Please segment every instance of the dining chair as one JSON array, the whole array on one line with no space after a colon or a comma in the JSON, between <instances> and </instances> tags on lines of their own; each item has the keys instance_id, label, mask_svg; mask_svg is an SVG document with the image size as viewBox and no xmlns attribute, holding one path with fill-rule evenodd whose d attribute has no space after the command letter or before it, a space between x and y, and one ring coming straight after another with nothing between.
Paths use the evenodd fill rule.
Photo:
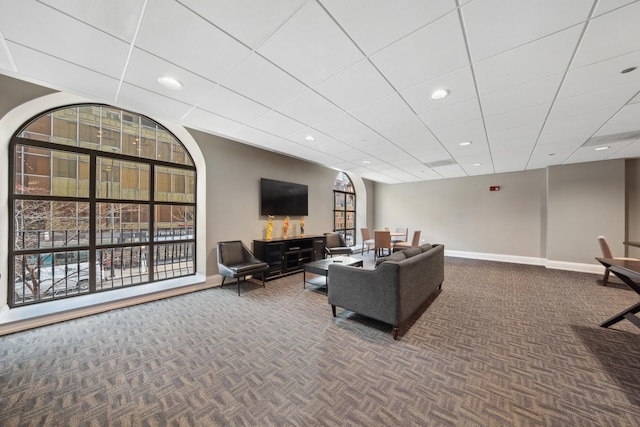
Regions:
<instances>
[{"instance_id":1,"label":"dining chair","mask_svg":"<svg viewBox=\"0 0 640 427\"><path fill-rule=\"evenodd\" d=\"M608 244L606 237L601 235L597 238L599 242L602 253L603 258L607 258L619 260L640 260L640 259L636 258L624 257L614 257ZM608 281L610 271L608 267L605 270L603 278L603 286L606 286Z\"/></svg>"},{"instance_id":2,"label":"dining chair","mask_svg":"<svg viewBox=\"0 0 640 427\"><path fill-rule=\"evenodd\" d=\"M377 259L378 256L382 256L386 248L388 254L391 254L393 246L391 239L390 231L374 230L374 259Z\"/></svg>"},{"instance_id":3,"label":"dining chair","mask_svg":"<svg viewBox=\"0 0 640 427\"><path fill-rule=\"evenodd\" d=\"M398 242L394 243L394 247L393 248L394 252L398 250L419 246L419 242L421 233L421 230L417 230L415 231L414 232L413 237L411 242L406 241Z\"/></svg>"},{"instance_id":4,"label":"dining chair","mask_svg":"<svg viewBox=\"0 0 640 427\"><path fill-rule=\"evenodd\" d=\"M374 241L375 240L370 237L370 233L368 228L361 228L362 239L363 241L361 255L362 253L363 255L365 246L366 246L367 250L368 254L371 246L374 245Z\"/></svg>"},{"instance_id":5,"label":"dining chair","mask_svg":"<svg viewBox=\"0 0 640 427\"><path fill-rule=\"evenodd\" d=\"M392 243L400 242L404 241L408 241L408 228L400 227L396 227L395 229L395 233L402 233L405 235L401 236L396 236L391 238Z\"/></svg>"}]
</instances>

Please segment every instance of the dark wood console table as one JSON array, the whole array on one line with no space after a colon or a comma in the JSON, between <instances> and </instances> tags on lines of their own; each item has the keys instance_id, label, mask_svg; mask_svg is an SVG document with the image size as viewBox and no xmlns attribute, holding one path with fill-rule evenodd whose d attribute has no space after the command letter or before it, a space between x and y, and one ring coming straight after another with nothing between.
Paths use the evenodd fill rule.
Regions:
<instances>
[{"instance_id":1,"label":"dark wood console table","mask_svg":"<svg viewBox=\"0 0 640 427\"><path fill-rule=\"evenodd\" d=\"M605 268L609 268L610 271L619 278L640 296L640 261L603 258L596 258ZM640 328L640 318L634 315L640 311L640 302L617 314L599 325L602 327L608 327L625 319L630 321L636 326Z\"/></svg>"},{"instance_id":2,"label":"dark wood console table","mask_svg":"<svg viewBox=\"0 0 640 427\"><path fill-rule=\"evenodd\" d=\"M325 242L325 236L308 236L295 236L287 238L262 239L253 241L253 251L256 257L266 262L270 265L270 269L266 274L266 279L268 280L302 271L304 264L310 262L324 258Z\"/></svg>"}]
</instances>

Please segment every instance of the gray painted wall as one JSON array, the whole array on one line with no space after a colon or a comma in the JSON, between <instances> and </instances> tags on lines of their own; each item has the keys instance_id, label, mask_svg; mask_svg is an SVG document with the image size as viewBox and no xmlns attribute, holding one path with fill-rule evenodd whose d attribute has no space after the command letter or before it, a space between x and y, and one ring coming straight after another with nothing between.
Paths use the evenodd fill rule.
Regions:
<instances>
[{"instance_id":1,"label":"gray painted wall","mask_svg":"<svg viewBox=\"0 0 640 427\"><path fill-rule=\"evenodd\" d=\"M614 160L548 167L548 232L547 259L553 261L584 263L595 263L594 257L601 254L597 239L600 234L606 236L614 254L622 257L625 231L625 160Z\"/></svg>"},{"instance_id":2,"label":"gray painted wall","mask_svg":"<svg viewBox=\"0 0 640 427\"><path fill-rule=\"evenodd\" d=\"M207 229L207 275L217 274L216 243L220 241L241 239L250 249L253 240L265 238L267 217L259 215L259 178L267 178L307 185L309 190L309 214L305 219L305 235L313 235L331 231L333 226L333 188L337 175L337 171L227 140L223 138L193 130L189 130L198 143L207 162L207 177L197 177L207 181ZM275 216L273 237L281 237L284 216ZM298 234L300 217L291 217L289 235Z\"/></svg>"},{"instance_id":3,"label":"gray painted wall","mask_svg":"<svg viewBox=\"0 0 640 427\"><path fill-rule=\"evenodd\" d=\"M543 241L544 231L543 227L545 186L544 169L530 171L392 185L376 184L375 228L407 226L410 230L421 229L421 239L430 243L444 243L447 250L508 255L526 257L541 257L544 249ZM501 186L499 191L489 192L489 186Z\"/></svg>"}]
</instances>

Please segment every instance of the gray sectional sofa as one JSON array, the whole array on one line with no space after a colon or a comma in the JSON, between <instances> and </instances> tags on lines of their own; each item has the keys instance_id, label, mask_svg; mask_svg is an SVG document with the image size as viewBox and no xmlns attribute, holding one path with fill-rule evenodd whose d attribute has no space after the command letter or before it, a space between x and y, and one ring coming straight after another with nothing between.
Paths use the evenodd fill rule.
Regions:
<instances>
[{"instance_id":1,"label":"gray sectional sofa","mask_svg":"<svg viewBox=\"0 0 640 427\"><path fill-rule=\"evenodd\" d=\"M379 259L375 269L367 269L346 266L335 263L329 266L328 275L328 301L332 306L333 316L336 317L336 305L393 326L393 338L397 339L399 327L413 313L419 308L436 289L440 289L444 279L444 245L425 244L418 247L403 250Z\"/></svg>"}]
</instances>

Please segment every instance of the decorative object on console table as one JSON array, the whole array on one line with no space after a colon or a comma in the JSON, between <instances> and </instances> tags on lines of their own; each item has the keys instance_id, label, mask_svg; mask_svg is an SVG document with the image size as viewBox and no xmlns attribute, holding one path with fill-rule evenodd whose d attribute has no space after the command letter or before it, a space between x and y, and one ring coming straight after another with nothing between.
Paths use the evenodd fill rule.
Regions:
<instances>
[{"instance_id":1,"label":"decorative object on console table","mask_svg":"<svg viewBox=\"0 0 640 427\"><path fill-rule=\"evenodd\" d=\"M283 223L283 238L287 238L287 236L289 225L289 218L290 217L286 216Z\"/></svg>"},{"instance_id":2,"label":"decorative object on console table","mask_svg":"<svg viewBox=\"0 0 640 427\"><path fill-rule=\"evenodd\" d=\"M301 217L300 222L300 236L303 237L304 237L304 217Z\"/></svg>"},{"instance_id":3,"label":"decorative object on console table","mask_svg":"<svg viewBox=\"0 0 640 427\"><path fill-rule=\"evenodd\" d=\"M273 224L274 216L272 215L268 215L267 229L266 234L266 239L271 241L273 229Z\"/></svg>"}]
</instances>

